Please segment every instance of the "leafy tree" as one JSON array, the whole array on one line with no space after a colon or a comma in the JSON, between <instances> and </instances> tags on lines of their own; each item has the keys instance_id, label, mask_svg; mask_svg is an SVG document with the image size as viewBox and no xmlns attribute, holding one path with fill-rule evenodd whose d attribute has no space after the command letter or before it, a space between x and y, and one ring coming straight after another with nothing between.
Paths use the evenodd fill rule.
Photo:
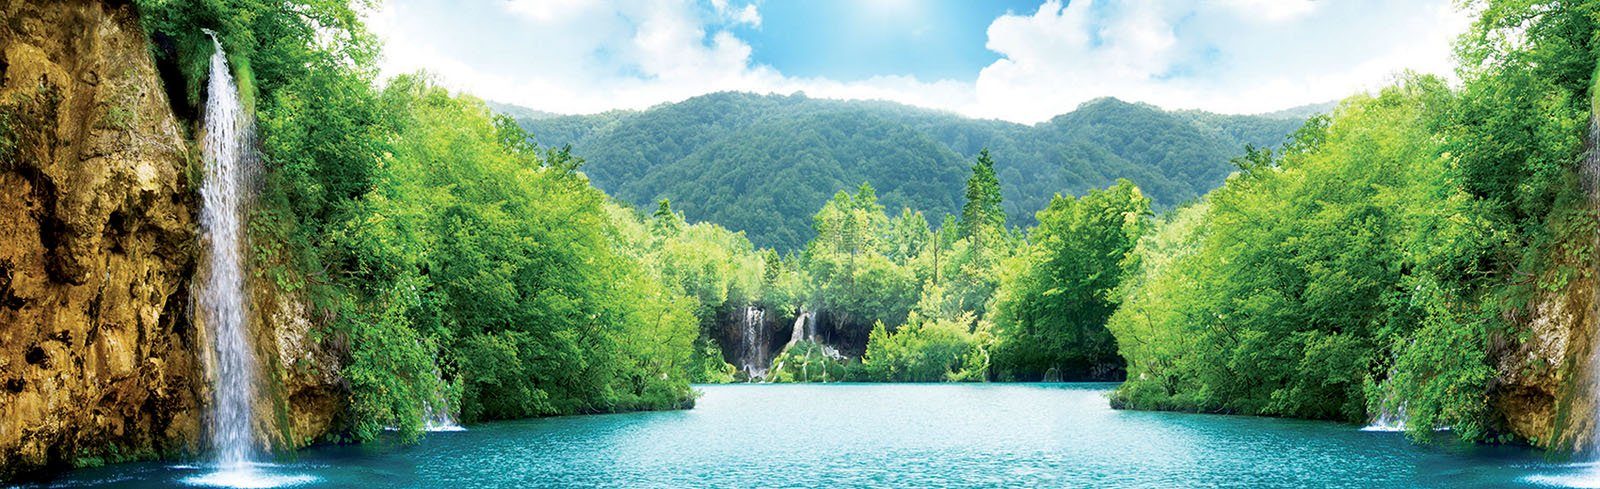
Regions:
<instances>
[{"instance_id":1,"label":"leafy tree","mask_svg":"<svg viewBox=\"0 0 1600 489\"><path fill-rule=\"evenodd\" d=\"M1122 281L1132 249L1148 224L1149 202L1132 183L1124 180L1103 191L1093 191L1080 198L1058 196L1038 216L1040 225L1031 232L1029 248L1003 265L1000 288L996 296L995 320L1000 340L995 352L995 362L1000 378L1035 380L1045 378L1084 379L1119 379L1123 360L1118 356L1116 342L1104 324L1118 306L1119 298L1111 293Z\"/></svg>"}]
</instances>

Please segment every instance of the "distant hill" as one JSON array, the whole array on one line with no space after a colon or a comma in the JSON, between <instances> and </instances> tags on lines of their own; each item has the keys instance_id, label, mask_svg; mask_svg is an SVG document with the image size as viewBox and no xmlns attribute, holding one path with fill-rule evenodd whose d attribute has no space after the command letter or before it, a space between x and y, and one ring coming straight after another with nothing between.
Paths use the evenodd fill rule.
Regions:
<instances>
[{"instance_id":1,"label":"distant hill","mask_svg":"<svg viewBox=\"0 0 1600 489\"><path fill-rule=\"evenodd\" d=\"M1265 113L1257 114L1262 117L1284 119L1295 119L1304 120L1316 115L1329 113L1338 106L1338 101L1330 101L1322 103L1304 105Z\"/></svg>"},{"instance_id":2,"label":"distant hill","mask_svg":"<svg viewBox=\"0 0 1600 489\"><path fill-rule=\"evenodd\" d=\"M1028 225L1055 193L1078 194L1128 177L1161 207L1192 200L1219 185L1233 169L1230 159L1242 153L1245 145L1275 146L1303 123L1304 115L1242 116L1171 110L1106 98L1089 101L1074 111L1031 126L1000 121L973 119L945 112L876 101L852 101L726 92L709 94L640 111L614 111L592 115L559 116L497 104L495 108L515 118L544 146L572 145L574 153L588 160L583 170L598 187L623 200L645 208L666 197L690 219L715 222L746 233L758 245L794 251L812 236L810 217L834 193L869 181L891 212L907 206L924 212L934 225L947 213L958 214L968 168L980 148L988 147L995 158L1010 223Z\"/></svg>"}]
</instances>

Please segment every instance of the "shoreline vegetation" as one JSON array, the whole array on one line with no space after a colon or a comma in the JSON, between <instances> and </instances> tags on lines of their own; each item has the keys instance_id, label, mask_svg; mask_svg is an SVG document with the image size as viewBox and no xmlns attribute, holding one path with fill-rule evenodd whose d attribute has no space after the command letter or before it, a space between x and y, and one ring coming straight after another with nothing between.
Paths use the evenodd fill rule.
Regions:
<instances>
[{"instance_id":1,"label":"shoreline vegetation","mask_svg":"<svg viewBox=\"0 0 1600 489\"><path fill-rule=\"evenodd\" d=\"M1311 119L1279 148L1247 147L1222 187L1156 215L1149 200L1128 180L1078 197L1056 195L1027 230L1007 225L994 160L983 150L971 164L959 213L941 216L937 227L915 209L886 210L869 182L835 195L812 217L813 239L784 257L714 223L689 223L664 200L648 215L608 199L582 176L582 158L563 148L539 148L515 122L466 95L450 95L423 76L403 76L374 89L370 59L377 49L347 3L307 2L340 43L283 43L283 30L306 32L303 18L252 4L141 4L152 35L175 40L178 66L200 58L198 27L216 28L235 58L260 120L268 175L253 229L258 242L283 243L264 265L281 280L300 280L334 320L324 326L349 338L353 441L369 440L384 425L415 437L420 395L445 387L466 421L677 406L692 401L687 382L728 382L749 375L730 363L716 331L730 312L755 305L789 318L820 311L833 318L830 338L862 349L857 360L841 356L818 338L804 338L774 357L770 381L872 380L887 381L1122 380L1112 399L1119 407L1237 413L1365 422L1378 412L1404 408L1414 434L1447 425L1466 440L1510 440L1490 421L1488 342L1518 331L1507 321L1535 290L1559 288L1582 258L1569 242L1594 231L1576 176L1592 96L1594 6L1481 2L1482 15L1457 47L1463 66L1459 88L1433 77L1410 75L1372 95L1358 95ZM1500 43L1509 29L1527 29L1525 43ZM189 87L199 86L196 70L185 70Z\"/></svg>"},{"instance_id":2,"label":"shoreline vegetation","mask_svg":"<svg viewBox=\"0 0 1600 489\"><path fill-rule=\"evenodd\" d=\"M192 122L202 101L211 29L228 54L246 110L258 121L258 152L265 168L248 226L255 277L309 299L315 338L336 347L348 398L326 443L363 443L394 429L403 443L420 438L426 413L442 397L463 423L541 416L693 407L693 384L750 380L758 372L736 364L741 352L776 350L758 376L773 382L1122 381L1110 397L1114 407L1369 422L1379 413L1404 412L1407 433L1420 442L1442 427L1465 441L1554 443L1509 430L1494 398L1501 355L1533 334L1523 321L1539 294L1570 293L1576 280L1593 280L1595 213L1580 183L1580 165L1590 147L1600 12L1595 2L1469 1L1482 14L1457 46L1460 82L1409 73L1371 95L1355 95L1310 120L1277 148L1244 147L1225 183L1184 204L1156 206L1132 181L1049 199L1030 228L1009 225L994 157L985 149L970 159L958 212L931 217L914 208L886 209L871 181L837 192L811 216L812 237L800 248L782 254L712 222L690 222L664 198L652 209L632 209L593 186L571 148L541 147L515 120L416 73L376 83L377 40L361 24L358 8L342 0L135 1L176 112ZM816 329L745 346L731 344L730 319L752 309L772 312L766 323L813 319ZM1577 368L1530 363L1518 369Z\"/></svg>"}]
</instances>

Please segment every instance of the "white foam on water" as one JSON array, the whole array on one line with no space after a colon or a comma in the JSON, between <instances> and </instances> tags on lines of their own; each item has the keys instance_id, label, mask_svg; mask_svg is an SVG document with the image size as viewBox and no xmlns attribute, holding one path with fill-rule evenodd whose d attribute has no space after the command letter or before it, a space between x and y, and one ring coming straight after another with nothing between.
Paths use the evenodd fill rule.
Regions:
<instances>
[{"instance_id":1,"label":"white foam on water","mask_svg":"<svg viewBox=\"0 0 1600 489\"><path fill-rule=\"evenodd\" d=\"M217 470L184 478L180 480L186 485L208 487L222 487L248 489L262 489L301 486L316 482L321 479L313 475L279 473L274 470L280 466L271 464L255 463L248 463L242 465L224 466Z\"/></svg>"},{"instance_id":2,"label":"white foam on water","mask_svg":"<svg viewBox=\"0 0 1600 489\"><path fill-rule=\"evenodd\" d=\"M1600 464L1593 462L1586 462L1566 465L1561 467L1569 470L1565 473L1553 474L1538 474L1526 476L1523 480L1529 483L1547 487L1588 488L1600 489Z\"/></svg>"},{"instance_id":3,"label":"white foam on water","mask_svg":"<svg viewBox=\"0 0 1600 489\"><path fill-rule=\"evenodd\" d=\"M270 474L252 470L225 470L185 478L181 481L186 485L209 487L223 487L253 489L261 489L298 486L316 482L318 478L310 475L294 474Z\"/></svg>"}]
</instances>

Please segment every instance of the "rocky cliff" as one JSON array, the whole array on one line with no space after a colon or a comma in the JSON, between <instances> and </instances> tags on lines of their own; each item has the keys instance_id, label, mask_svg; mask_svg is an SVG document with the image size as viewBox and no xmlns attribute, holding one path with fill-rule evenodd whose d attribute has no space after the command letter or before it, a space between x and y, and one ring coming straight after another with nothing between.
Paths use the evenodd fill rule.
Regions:
<instances>
[{"instance_id":1,"label":"rocky cliff","mask_svg":"<svg viewBox=\"0 0 1600 489\"><path fill-rule=\"evenodd\" d=\"M0 475L59 465L193 452L200 442L200 399L204 388L196 332L188 319L187 289L195 262L194 202L189 179L190 149L163 93L133 9L86 2L5 1L0 8L0 395Z\"/></svg>"},{"instance_id":2,"label":"rocky cliff","mask_svg":"<svg viewBox=\"0 0 1600 489\"><path fill-rule=\"evenodd\" d=\"M1491 340L1491 354L1499 359L1490 403L1505 429L1518 437L1540 447L1594 452L1600 439L1600 371L1600 344L1600 244L1600 66L1596 69L1595 85L1591 88L1591 112L1584 157L1577 172L1586 197L1585 208L1573 214L1576 225L1557 225L1557 229L1569 229L1540 282L1564 284L1552 290L1541 290L1523 315L1506 318L1524 331L1525 342L1502 335Z\"/></svg>"},{"instance_id":3,"label":"rocky cliff","mask_svg":"<svg viewBox=\"0 0 1600 489\"><path fill-rule=\"evenodd\" d=\"M1523 314L1508 318L1528 338L1523 342L1508 334L1495 335L1491 340L1491 353L1497 360L1495 364L1496 375L1491 390L1491 406L1504 430L1523 440L1540 447L1588 450L1596 406L1589 392L1590 368L1597 366L1591 359L1597 325L1594 309L1595 276L1574 277L1562 290L1542 292Z\"/></svg>"},{"instance_id":4,"label":"rocky cliff","mask_svg":"<svg viewBox=\"0 0 1600 489\"><path fill-rule=\"evenodd\" d=\"M210 398L205 327L192 323L190 289L199 253L195 189L200 178L193 133L193 108L170 102L134 8L122 2L0 0L0 481L30 471L135 459L193 456L203 450L204 414ZM252 287L253 331L266 385L257 407L263 438L278 448L303 446L321 438L333 427L347 399L333 350L315 339L311 310L297 297L267 284Z\"/></svg>"}]
</instances>

